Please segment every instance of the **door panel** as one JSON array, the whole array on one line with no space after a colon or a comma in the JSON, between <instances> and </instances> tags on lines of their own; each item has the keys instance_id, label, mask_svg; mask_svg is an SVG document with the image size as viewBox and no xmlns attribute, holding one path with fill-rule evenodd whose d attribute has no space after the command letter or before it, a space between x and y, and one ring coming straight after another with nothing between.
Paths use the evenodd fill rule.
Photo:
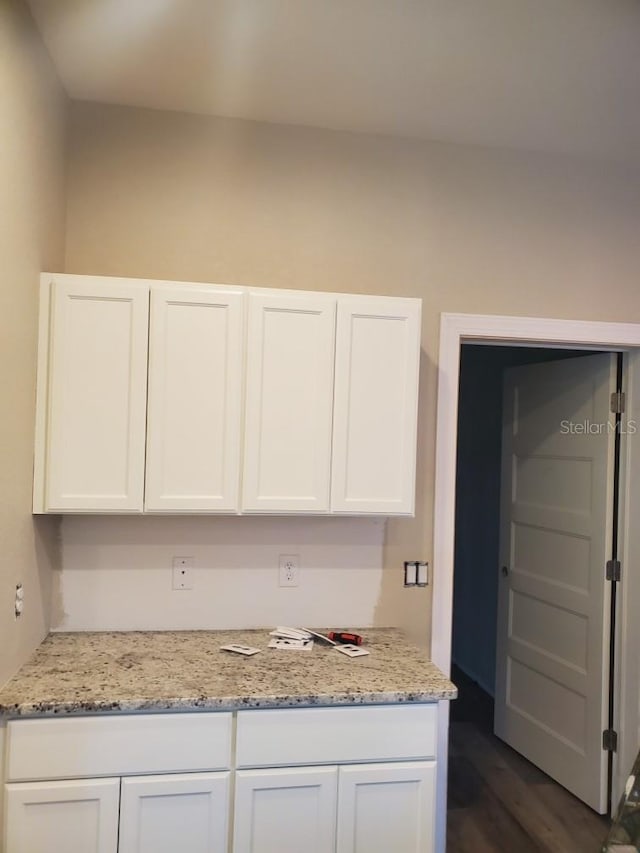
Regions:
<instances>
[{"instance_id":1,"label":"door panel","mask_svg":"<svg viewBox=\"0 0 640 853\"><path fill-rule=\"evenodd\" d=\"M120 779L70 781L7 784L6 789L6 820L7 826L6 853L117 853L118 841L118 816Z\"/></svg>"},{"instance_id":2,"label":"door panel","mask_svg":"<svg viewBox=\"0 0 640 853\"><path fill-rule=\"evenodd\" d=\"M605 564L611 553L615 419L610 413L610 394L615 388L615 355L604 354L514 368L505 372L500 559L502 569L499 590L496 682L495 733L597 811L606 810L606 753L602 748L602 732L606 725L608 686L609 592L605 578Z\"/></svg>"},{"instance_id":3,"label":"door panel","mask_svg":"<svg viewBox=\"0 0 640 853\"><path fill-rule=\"evenodd\" d=\"M335 833L337 786L337 767L316 767L310 768L262 770L242 770L237 772L234 827L234 853L332 853L335 849Z\"/></svg>"},{"instance_id":4,"label":"door panel","mask_svg":"<svg viewBox=\"0 0 640 853\"><path fill-rule=\"evenodd\" d=\"M332 470L332 511L336 513L413 514L415 498L415 472L421 308L420 300L397 299L351 298L341 297L338 302L335 397Z\"/></svg>"},{"instance_id":5,"label":"door panel","mask_svg":"<svg viewBox=\"0 0 640 853\"><path fill-rule=\"evenodd\" d=\"M232 512L238 509L242 393L243 379L243 292L215 288L166 285L152 286L149 347L149 383L145 507L146 511L185 512Z\"/></svg>"},{"instance_id":6,"label":"door panel","mask_svg":"<svg viewBox=\"0 0 640 853\"><path fill-rule=\"evenodd\" d=\"M337 853L433 853L434 844L435 773L436 763L432 761L369 765L340 768L337 843Z\"/></svg>"},{"instance_id":7,"label":"door panel","mask_svg":"<svg viewBox=\"0 0 640 853\"><path fill-rule=\"evenodd\" d=\"M141 512L143 498L149 292L143 285L116 279L106 287L102 279L87 278L80 281L56 281L53 290L49 376L48 441L46 483L46 509L51 512L94 511Z\"/></svg>"},{"instance_id":8,"label":"door panel","mask_svg":"<svg viewBox=\"0 0 640 853\"><path fill-rule=\"evenodd\" d=\"M248 512L328 512L329 506L335 319L335 299L330 296L250 293L249 301L243 500L243 509Z\"/></svg>"},{"instance_id":9,"label":"door panel","mask_svg":"<svg viewBox=\"0 0 640 853\"><path fill-rule=\"evenodd\" d=\"M119 853L227 853L229 797L229 772L217 773L156 776L124 779L122 783L122 793Z\"/></svg>"}]
</instances>

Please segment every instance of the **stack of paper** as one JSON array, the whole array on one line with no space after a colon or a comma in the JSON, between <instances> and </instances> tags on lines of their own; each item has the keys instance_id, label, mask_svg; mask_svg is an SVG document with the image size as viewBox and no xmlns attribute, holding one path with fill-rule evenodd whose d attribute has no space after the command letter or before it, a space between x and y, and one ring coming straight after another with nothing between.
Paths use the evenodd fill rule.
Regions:
<instances>
[{"instance_id":1,"label":"stack of paper","mask_svg":"<svg viewBox=\"0 0 640 853\"><path fill-rule=\"evenodd\" d=\"M313 647L313 637L311 633L303 629L290 628L285 626L279 626L270 633L271 639L268 645L272 648L284 650L306 650L310 651Z\"/></svg>"}]
</instances>

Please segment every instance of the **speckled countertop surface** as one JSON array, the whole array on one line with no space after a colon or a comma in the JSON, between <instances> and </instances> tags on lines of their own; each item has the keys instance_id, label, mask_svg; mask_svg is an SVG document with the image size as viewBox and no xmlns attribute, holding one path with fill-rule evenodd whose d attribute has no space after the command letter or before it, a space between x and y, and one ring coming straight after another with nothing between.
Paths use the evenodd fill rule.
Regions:
<instances>
[{"instance_id":1,"label":"speckled countertop surface","mask_svg":"<svg viewBox=\"0 0 640 853\"><path fill-rule=\"evenodd\" d=\"M138 631L123 633L84 633L50 634L16 676L0 691L0 715L11 716L100 713L118 711L150 711L288 707L306 705L339 705L417 702L456 698L456 688L430 661L425 652L410 644L399 630L391 628L361 629L369 656L351 659L316 641L312 652L268 649L269 629L244 631ZM247 657L220 651L220 646L235 642L263 649L259 654Z\"/></svg>"},{"instance_id":2,"label":"speckled countertop surface","mask_svg":"<svg viewBox=\"0 0 640 853\"><path fill-rule=\"evenodd\" d=\"M316 641L312 651L280 651L268 648L269 630L101 633L52 633L37 650L32 658L0 692L0 716L63 715L114 712L252 708L420 702L456 698L456 688L430 661L425 652L410 644L398 629L359 629L370 655L351 659ZM263 649L251 658L220 651L220 646L233 642Z\"/></svg>"}]
</instances>

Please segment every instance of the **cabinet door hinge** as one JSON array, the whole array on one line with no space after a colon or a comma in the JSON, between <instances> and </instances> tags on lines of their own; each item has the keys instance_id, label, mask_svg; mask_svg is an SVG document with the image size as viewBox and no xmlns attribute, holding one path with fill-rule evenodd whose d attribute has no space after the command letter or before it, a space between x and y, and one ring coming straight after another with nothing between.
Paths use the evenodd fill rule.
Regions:
<instances>
[{"instance_id":1,"label":"cabinet door hinge","mask_svg":"<svg viewBox=\"0 0 640 853\"><path fill-rule=\"evenodd\" d=\"M615 414L621 414L625 412L625 393L621 391L616 391L611 394L610 403L611 412Z\"/></svg>"},{"instance_id":2,"label":"cabinet door hinge","mask_svg":"<svg viewBox=\"0 0 640 853\"><path fill-rule=\"evenodd\" d=\"M603 731L602 740L602 749L606 751L617 752L617 744L618 736L616 731L612 729L608 729Z\"/></svg>"},{"instance_id":3,"label":"cabinet door hinge","mask_svg":"<svg viewBox=\"0 0 640 853\"><path fill-rule=\"evenodd\" d=\"M616 559L607 561L606 566L606 580L619 582L621 579L621 565L620 561Z\"/></svg>"}]
</instances>

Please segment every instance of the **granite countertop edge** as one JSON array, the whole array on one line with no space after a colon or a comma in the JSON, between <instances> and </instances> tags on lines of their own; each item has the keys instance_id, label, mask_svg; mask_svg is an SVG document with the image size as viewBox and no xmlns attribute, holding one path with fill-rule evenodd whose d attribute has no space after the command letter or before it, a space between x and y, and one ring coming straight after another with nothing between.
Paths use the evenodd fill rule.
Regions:
<instances>
[{"instance_id":1,"label":"granite countertop edge","mask_svg":"<svg viewBox=\"0 0 640 853\"><path fill-rule=\"evenodd\" d=\"M51 702L25 703L13 706L0 704L0 718L54 716L63 717L92 714L152 712L227 711L305 707L341 707L358 705L409 704L425 703L456 699L457 690L430 690L422 692L395 692L368 694L367 693L327 695L318 694L269 697L200 697L188 698L123 700L87 702Z\"/></svg>"},{"instance_id":2,"label":"granite countertop edge","mask_svg":"<svg viewBox=\"0 0 640 853\"><path fill-rule=\"evenodd\" d=\"M232 641L264 647L269 636L264 630L243 631L58 633L49 635L22 669L0 691L0 719L79 716L97 714L184 712L423 703L455 699L458 690L430 660L424 651L412 645L398 629L366 629L366 639L371 655L350 660L327 647L319 646L311 652L275 652L271 650L247 659L221 652L219 646Z\"/></svg>"}]
</instances>

